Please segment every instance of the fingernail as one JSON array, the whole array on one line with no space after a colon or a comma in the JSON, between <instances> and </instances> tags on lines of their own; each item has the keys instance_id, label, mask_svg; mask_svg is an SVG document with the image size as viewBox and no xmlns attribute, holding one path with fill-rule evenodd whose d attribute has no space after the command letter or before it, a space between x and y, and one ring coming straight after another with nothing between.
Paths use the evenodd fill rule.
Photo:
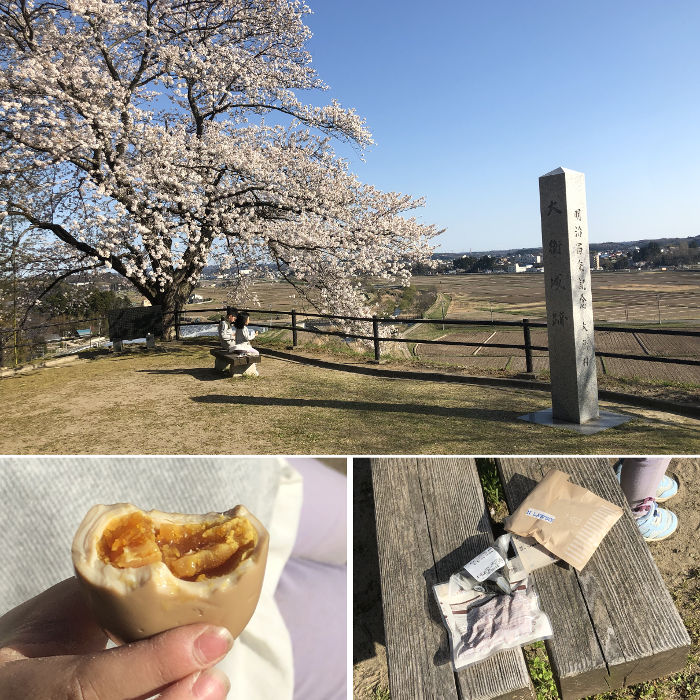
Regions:
<instances>
[{"instance_id":1,"label":"fingernail","mask_svg":"<svg viewBox=\"0 0 700 700\"><path fill-rule=\"evenodd\" d=\"M222 672L216 668L212 668L205 671L201 672L193 684L191 691L193 697L199 700L218 700L226 697L230 688L230 683L228 677Z\"/></svg>"},{"instance_id":2,"label":"fingernail","mask_svg":"<svg viewBox=\"0 0 700 700\"><path fill-rule=\"evenodd\" d=\"M198 662L203 665L208 665L222 658L231 648L233 644L233 638L229 631L225 628L219 627L209 627L195 640L193 648L195 657Z\"/></svg>"}]
</instances>

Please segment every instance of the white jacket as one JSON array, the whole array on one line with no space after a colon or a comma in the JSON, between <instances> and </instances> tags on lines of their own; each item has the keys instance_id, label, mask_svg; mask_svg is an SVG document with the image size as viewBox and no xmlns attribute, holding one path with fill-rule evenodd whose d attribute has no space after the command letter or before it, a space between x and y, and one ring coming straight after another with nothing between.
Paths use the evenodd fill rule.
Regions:
<instances>
[{"instance_id":1,"label":"white jacket","mask_svg":"<svg viewBox=\"0 0 700 700\"><path fill-rule=\"evenodd\" d=\"M256 337L257 333L246 326L242 328L235 328L235 340L236 344L241 344L246 343Z\"/></svg>"},{"instance_id":2,"label":"white jacket","mask_svg":"<svg viewBox=\"0 0 700 700\"><path fill-rule=\"evenodd\" d=\"M218 333L221 345L223 349L228 350L236 341L236 330L233 325L229 323L225 318L219 323Z\"/></svg>"}]
</instances>

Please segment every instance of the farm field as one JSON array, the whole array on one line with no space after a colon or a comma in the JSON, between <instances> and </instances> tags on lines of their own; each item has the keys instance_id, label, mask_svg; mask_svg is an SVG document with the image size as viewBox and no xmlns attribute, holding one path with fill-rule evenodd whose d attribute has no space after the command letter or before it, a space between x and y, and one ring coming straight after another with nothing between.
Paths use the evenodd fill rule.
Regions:
<instances>
[{"instance_id":1,"label":"farm field","mask_svg":"<svg viewBox=\"0 0 700 700\"><path fill-rule=\"evenodd\" d=\"M446 333L439 338L450 341L477 342L484 344L477 346L445 346L417 342L414 348L415 357L429 362L457 366L474 371L489 366L509 372L525 372L524 350L491 347L491 343L523 345L523 334L520 329L492 332L485 340L483 331ZM605 352L685 358L700 358L700 338L692 338L599 331L596 335L596 349ZM700 385L700 367L639 360L630 360L618 358L598 358L598 373L621 378L646 378ZM548 371L548 352L533 350L533 369L535 373ZM532 345L547 346L547 339L545 330L534 329L531 334Z\"/></svg>"},{"instance_id":2,"label":"farm field","mask_svg":"<svg viewBox=\"0 0 700 700\"><path fill-rule=\"evenodd\" d=\"M596 323L647 326L654 328L665 327L689 330L700 330L700 271L649 271L645 272L596 272L592 274L594 313ZM545 321L543 274L521 273L513 274L425 276L414 278L412 282L418 289L434 289L451 300L444 316L449 319L509 321L528 318L532 321ZM411 339L424 338L484 343L477 347L441 346L417 342L413 349L415 356L428 362L455 366L474 372L492 369L511 374L525 371L524 350L493 347L493 344L524 345L523 330L447 327L444 333L427 335L429 327L422 325L411 329ZM683 358L700 358L700 338L655 335L650 333L627 333L599 330L595 339L597 351ZM598 358L598 373L614 378L700 385L700 367L615 358ZM537 375L548 371L547 351L533 350L533 370ZM533 346L547 347L547 330L535 328L530 331Z\"/></svg>"},{"instance_id":3,"label":"farm field","mask_svg":"<svg viewBox=\"0 0 700 700\"><path fill-rule=\"evenodd\" d=\"M401 335L416 342L409 345L386 343L392 354L428 364L456 368L475 373L515 374L525 371L524 350L497 347L493 344L523 345L523 330L489 326L491 321L545 320L543 275L532 273L515 274L414 276L410 296L397 286L378 280L366 280L365 284L383 309L397 307L408 295L412 301L403 308L397 324ZM700 330L700 270L680 271L594 272L592 278L595 323L687 330ZM596 346L599 351L639 355L690 358L700 358L700 338L597 330ZM614 358L598 359L598 374L622 379L689 384L691 390L700 383L700 367ZM262 310L297 310L302 323L304 311L315 311L287 283L272 280L253 282L252 289L258 300L249 306ZM212 300L187 306L193 312L227 305L227 289L221 282L204 281L196 293ZM484 320L484 325L473 327L436 324L400 325L400 319L421 316L442 320L443 314L446 319ZM545 374L548 370L547 350L533 350L534 373ZM547 329L532 328L531 341L534 346L547 347ZM478 343L474 346L447 346L419 342L427 339ZM299 343L304 344L312 340L312 336L300 333ZM420 305L421 298L433 304L425 311L427 304ZM322 335L314 342L321 345Z\"/></svg>"},{"instance_id":4,"label":"farm field","mask_svg":"<svg viewBox=\"0 0 700 700\"><path fill-rule=\"evenodd\" d=\"M592 272L592 286L595 321L602 322L658 323L660 312L661 322L685 323L700 320L700 270L667 271L605 272L597 271ZM419 289L432 288L452 296L448 316L454 318L490 319L503 320L518 318L541 320L545 317L543 273L417 276L412 279L412 285Z\"/></svg>"},{"instance_id":5,"label":"farm field","mask_svg":"<svg viewBox=\"0 0 700 700\"><path fill-rule=\"evenodd\" d=\"M591 276L595 322L649 324L668 323L678 325L700 323L700 270L675 271L595 272ZM490 274L413 276L411 286L421 293L433 293L448 301L444 313L448 318L486 320L545 319L543 274L522 273L518 274ZM261 280L253 283L251 288L258 301L250 304L252 308L284 310L313 311L291 286L281 281ZM202 281L196 293L213 301L187 305L192 310L209 307L226 305L228 291L223 282ZM387 291L398 295L397 286L382 280L366 280L364 285L378 296Z\"/></svg>"},{"instance_id":6,"label":"farm field","mask_svg":"<svg viewBox=\"0 0 700 700\"><path fill-rule=\"evenodd\" d=\"M670 323L674 324L700 323L700 270L675 271L592 272L594 313L596 322L647 324ZM433 293L448 301L444 312L448 318L486 320L545 319L543 275L534 273L490 274L413 276L410 285L420 293ZM258 300L249 302L252 308L288 310L314 311L295 289L286 283L276 280L260 280L252 283L251 290ZM186 306L190 310L226 306L229 289L223 281L203 280L195 293L212 300ZM379 279L367 279L364 285L378 297L383 293L398 294L396 285ZM132 300L136 302L136 295L132 294Z\"/></svg>"}]
</instances>

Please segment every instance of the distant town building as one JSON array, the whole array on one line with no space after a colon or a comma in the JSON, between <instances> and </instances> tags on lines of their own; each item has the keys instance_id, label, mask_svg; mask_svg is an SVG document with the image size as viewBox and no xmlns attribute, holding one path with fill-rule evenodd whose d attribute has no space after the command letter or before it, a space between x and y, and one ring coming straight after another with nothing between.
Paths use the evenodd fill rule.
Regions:
<instances>
[{"instance_id":1,"label":"distant town building","mask_svg":"<svg viewBox=\"0 0 700 700\"><path fill-rule=\"evenodd\" d=\"M590 255L590 266L591 270L601 270L601 264L600 262L601 256L599 252L591 252Z\"/></svg>"},{"instance_id":2,"label":"distant town building","mask_svg":"<svg viewBox=\"0 0 700 700\"><path fill-rule=\"evenodd\" d=\"M519 263L515 263L507 266L507 272L512 273L520 273L525 272L532 269L533 265L520 265Z\"/></svg>"}]
</instances>

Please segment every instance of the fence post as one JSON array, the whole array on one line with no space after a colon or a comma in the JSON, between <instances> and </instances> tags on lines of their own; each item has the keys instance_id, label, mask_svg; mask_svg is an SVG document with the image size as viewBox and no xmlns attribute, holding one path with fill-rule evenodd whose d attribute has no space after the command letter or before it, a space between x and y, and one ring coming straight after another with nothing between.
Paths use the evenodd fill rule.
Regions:
<instances>
[{"instance_id":1,"label":"fence post","mask_svg":"<svg viewBox=\"0 0 700 700\"><path fill-rule=\"evenodd\" d=\"M297 318L297 313L296 309L292 309L291 313L292 325L292 348L296 347L298 343Z\"/></svg>"},{"instance_id":2,"label":"fence post","mask_svg":"<svg viewBox=\"0 0 700 700\"><path fill-rule=\"evenodd\" d=\"M532 348L531 344L530 323L528 318L523 320L524 343L525 347L526 373L533 373Z\"/></svg>"},{"instance_id":3,"label":"fence post","mask_svg":"<svg viewBox=\"0 0 700 700\"><path fill-rule=\"evenodd\" d=\"M372 318L373 330L373 337L374 347L375 361L378 362L380 361L380 355L379 332L379 324L378 319L375 313Z\"/></svg>"},{"instance_id":4,"label":"fence post","mask_svg":"<svg viewBox=\"0 0 700 700\"><path fill-rule=\"evenodd\" d=\"M175 325L175 335L176 341L180 341L181 337L180 336L180 307L176 306L174 311Z\"/></svg>"}]
</instances>

